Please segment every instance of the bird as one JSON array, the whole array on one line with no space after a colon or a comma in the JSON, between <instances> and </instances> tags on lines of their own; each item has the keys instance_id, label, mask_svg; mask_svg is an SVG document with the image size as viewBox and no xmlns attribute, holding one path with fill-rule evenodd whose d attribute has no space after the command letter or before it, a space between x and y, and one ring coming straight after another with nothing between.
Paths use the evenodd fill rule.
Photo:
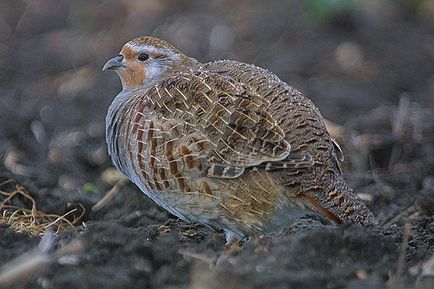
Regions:
<instances>
[{"instance_id":1,"label":"bird","mask_svg":"<svg viewBox=\"0 0 434 289\"><path fill-rule=\"evenodd\" d=\"M310 99L266 69L249 64L232 60L220 60L204 63L186 55L167 41L150 36L142 36L125 43L119 54L106 62L102 70L114 70L121 79L122 89L115 97L108 109L106 120L106 140L109 154L115 167L157 204L182 220L224 231L228 243L259 236L281 230L304 217L317 216L333 224L359 224L369 226L377 223L375 217L344 180L340 163L344 157L338 144L330 135L320 112Z\"/></svg>"}]
</instances>

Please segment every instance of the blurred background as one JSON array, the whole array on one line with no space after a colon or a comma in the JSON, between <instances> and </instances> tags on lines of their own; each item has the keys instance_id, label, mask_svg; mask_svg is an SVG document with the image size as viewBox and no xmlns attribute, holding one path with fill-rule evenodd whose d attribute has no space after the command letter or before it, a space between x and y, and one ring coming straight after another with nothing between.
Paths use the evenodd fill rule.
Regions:
<instances>
[{"instance_id":1,"label":"blurred background","mask_svg":"<svg viewBox=\"0 0 434 289\"><path fill-rule=\"evenodd\" d=\"M432 200L434 193L434 0L238 0L194 1L146 0L73 0L1 0L0 5L0 178L16 179L32 192L42 210L64 214L66 202L94 203L113 185L106 173L112 165L107 155L105 141L105 117L107 108L121 87L119 79L114 73L100 71L105 62L118 53L124 43L140 35L152 35L169 41L186 54L204 62L220 59L234 59L267 68L311 98L331 124L332 133L342 145L346 156L346 177L382 221L386 222L413 204L419 195ZM169 217L159 210L148 223L163 222ZM106 214L90 220L110 219ZM432 206L424 209L432 216L434 210Z\"/></svg>"}]
</instances>

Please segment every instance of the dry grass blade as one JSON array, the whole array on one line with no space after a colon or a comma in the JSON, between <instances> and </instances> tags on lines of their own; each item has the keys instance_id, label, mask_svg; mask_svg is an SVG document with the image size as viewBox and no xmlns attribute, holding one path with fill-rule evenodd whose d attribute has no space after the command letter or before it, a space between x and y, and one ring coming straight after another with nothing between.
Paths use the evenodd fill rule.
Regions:
<instances>
[{"instance_id":1,"label":"dry grass blade","mask_svg":"<svg viewBox=\"0 0 434 289\"><path fill-rule=\"evenodd\" d=\"M397 286L400 279L403 274L405 267L405 254L407 250L408 246L409 239L411 234L411 224L409 223L405 223L404 228L402 244L400 249L399 260L398 258L397 268L395 273L390 279L388 282L391 288L393 288Z\"/></svg>"},{"instance_id":2,"label":"dry grass blade","mask_svg":"<svg viewBox=\"0 0 434 289\"><path fill-rule=\"evenodd\" d=\"M72 221L66 217L76 212L77 208L73 209L62 215L50 214L37 210L36 202L25 188L12 179L0 183L0 224L8 224L11 228L17 232L40 236L48 229L52 229L56 233L61 230L68 228L75 229L75 224L78 223L85 213L84 207L81 206L82 212L78 217L74 217Z\"/></svg>"}]
</instances>

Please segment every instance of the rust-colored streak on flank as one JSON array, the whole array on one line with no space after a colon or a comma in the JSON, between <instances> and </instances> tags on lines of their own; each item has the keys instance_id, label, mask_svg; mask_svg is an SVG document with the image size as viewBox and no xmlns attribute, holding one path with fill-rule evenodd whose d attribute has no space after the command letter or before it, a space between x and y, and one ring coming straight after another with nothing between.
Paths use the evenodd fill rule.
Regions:
<instances>
[{"instance_id":1,"label":"rust-colored streak on flank","mask_svg":"<svg viewBox=\"0 0 434 289\"><path fill-rule=\"evenodd\" d=\"M166 143L166 149L165 147L166 152L166 156L169 163L171 173L173 174L177 173L177 166L175 162L174 164L173 151L173 142L174 141L170 140Z\"/></svg>"},{"instance_id":2,"label":"rust-colored streak on flank","mask_svg":"<svg viewBox=\"0 0 434 289\"><path fill-rule=\"evenodd\" d=\"M329 219L333 221L337 224L341 224L343 223L341 219L340 219L335 215L331 212L323 207L313 198L303 193L300 195L307 199L309 203L313 205L317 210Z\"/></svg>"},{"instance_id":3,"label":"rust-colored streak on flank","mask_svg":"<svg viewBox=\"0 0 434 289\"><path fill-rule=\"evenodd\" d=\"M186 156L186 160L188 168L190 168L190 169L194 167L194 160L192 156L191 155L187 155L189 156Z\"/></svg>"},{"instance_id":4,"label":"rust-colored streak on flank","mask_svg":"<svg viewBox=\"0 0 434 289\"><path fill-rule=\"evenodd\" d=\"M137 152L136 156L137 158L137 162L139 166L143 176L146 181L151 189L155 189L149 179L148 174L147 176L146 171L144 163L142 158L143 142L142 143L143 130L141 129L139 130L137 130Z\"/></svg>"},{"instance_id":5,"label":"rust-colored streak on flank","mask_svg":"<svg viewBox=\"0 0 434 289\"><path fill-rule=\"evenodd\" d=\"M160 177L163 182L163 185L165 189L169 188L170 184L166 178L166 173L165 169L161 168L159 168L158 172Z\"/></svg>"},{"instance_id":6,"label":"rust-colored streak on flank","mask_svg":"<svg viewBox=\"0 0 434 289\"><path fill-rule=\"evenodd\" d=\"M192 151L188 148L185 146L180 146L179 150L180 150L181 155L183 155L185 159L187 166L189 169L193 168L195 163L194 160L194 159L191 155Z\"/></svg>"},{"instance_id":7,"label":"rust-colored streak on flank","mask_svg":"<svg viewBox=\"0 0 434 289\"><path fill-rule=\"evenodd\" d=\"M157 140L154 136L154 122L150 120L149 125L147 132L147 140L149 144L149 155L150 159L149 163L149 167L152 172L152 177L154 186L155 185L156 190L161 190L160 182L157 179L158 170L156 166L155 165L156 150L157 144Z\"/></svg>"},{"instance_id":8,"label":"rust-colored streak on flank","mask_svg":"<svg viewBox=\"0 0 434 289\"><path fill-rule=\"evenodd\" d=\"M198 139L194 139L195 142L197 142L196 146L197 146L198 152L204 152L205 150L205 146L203 142L198 142L199 141ZM197 167L200 172L203 168L202 169L202 164L200 160L199 159L197 166Z\"/></svg>"},{"instance_id":9,"label":"rust-colored streak on flank","mask_svg":"<svg viewBox=\"0 0 434 289\"><path fill-rule=\"evenodd\" d=\"M137 154L137 159L141 169L143 169L144 166L142 160L143 140L142 142L143 132L143 130L138 130L137 135L137 145L138 149Z\"/></svg>"},{"instance_id":10,"label":"rust-colored streak on flank","mask_svg":"<svg viewBox=\"0 0 434 289\"><path fill-rule=\"evenodd\" d=\"M136 159L145 181L146 181L150 189L154 190L155 189L153 184L150 180L148 174L147 176L145 165L143 161L142 155L144 143L143 145L143 127L140 123L142 116L140 112L142 111L144 107L143 100L141 100L138 105L136 114L133 123L132 134L136 134L137 150Z\"/></svg>"},{"instance_id":11,"label":"rust-colored streak on flank","mask_svg":"<svg viewBox=\"0 0 434 289\"><path fill-rule=\"evenodd\" d=\"M209 195L213 195L213 192L211 188L208 183L209 182L203 181L202 184L203 189L205 193L205 194Z\"/></svg>"},{"instance_id":12,"label":"rust-colored streak on flank","mask_svg":"<svg viewBox=\"0 0 434 289\"><path fill-rule=\"evenodd\" d=\"M171 174L173 175L177 182L181 191L184 191L186 187L184 179L182 179L182 176L179 171L178 168L176 161L174 161L173 154L173 141L168 141L166 145L166 149L167 159L169 163L169 166Z\"/></svg>"},{"instance_id":13,"label":"rust-colored streak on flank","mask_svg":"<svg viewBox=\"0 0 434 289\"><path fill-rule=\"evenodd\" d=\"M135 117L133 121L134 125L133 123L132 133L135 134L137 131L140 125L139 123L142 117L142 114L140 113L143 109L144 108L143 101L142 99L137 106L138 106L137 108Z\"/></svg>"},{"instance_id":14,"label":"rust-colored streak on flank","mask_svg":"<svg viewBox=\"0 0 434 289\"><path fill-rule=\"evenodd\" d=\"M147 133L147 140L150 144L150 167L153 168L154 168L155 164L155 150L157 143L156 139L153 137L154 133L154 122L152 121L149 122L149 127Z\"/></svg>"},{"instance_id":15,"label":"rust-colored streak on flank","mask_svg":"<svg viewBox=\"0 0 434 289\"><path fill-rule=\"evenodd\" d=\"M141 155L140 155L143 148L142 137L143 131L139 130L141 118L142 118L142 114L140 113L143 109L144 108L144 104L142 99L140 99L140 100L133 111L134 112L135 110L135 114L133 122L133 126L131 131L131 135L137 135L136 140L138 149L137 154L137 159L139 166L141 169L142 173L146 180L148 180L147 176L144 171L143 168L142 159ZM131 144L129 141L129 145L130 159L133 160ZM130 121L127 126L130 127Z\"/></svg>"},{"instance_id":16,"label":"rust-colored streak on flank","mask_svg":"<svg viewBox=\"0 0 434 289\"><path fill-rule=\"evenodd\" d=\"M187 155L191 153L191 151L188 147L184 146L180 146L179 149L179 150L182 155Z\"/></svg>"},{"instance_id":17,"label":"rust-colored streak on flank","mask_svg":"<svg viewBox=\"0 0 434 289\"><path fill-rule=\"evenodd\" d=\"M177 181L179 185L181 191L183 192L187 190L186 187L186 186L185 182L183 178L177 178Z\"/></svg>"},{"instance_id":18,"label":"rust-colored streak on flank","mask_svg":"<svg viewBox=\"0 0 434 289\"><path fill-rule=\"evenodd\" d=\"M155 170L153 176L154 183L153 183L155 186L156 190L161 191L162 188L161 187L159 182L156 178Z\"/></svg>"}]
</instances>

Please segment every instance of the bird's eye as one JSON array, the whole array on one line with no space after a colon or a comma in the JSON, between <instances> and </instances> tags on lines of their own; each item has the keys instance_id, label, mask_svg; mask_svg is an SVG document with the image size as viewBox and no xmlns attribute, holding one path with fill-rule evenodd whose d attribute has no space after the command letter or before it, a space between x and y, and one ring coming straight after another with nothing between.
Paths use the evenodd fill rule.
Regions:
<instances>
[{"instance_id":1,"label":"bird's eye","mask_svg":"<svg viewBox=\"0 0 434 289\"><path fill-rule=\"evenodd\" d=\"M138 60L142 61L146 61L149 57L149 55L145 53L140 53L138 57Z\"/></svg>"}]
</instances>

